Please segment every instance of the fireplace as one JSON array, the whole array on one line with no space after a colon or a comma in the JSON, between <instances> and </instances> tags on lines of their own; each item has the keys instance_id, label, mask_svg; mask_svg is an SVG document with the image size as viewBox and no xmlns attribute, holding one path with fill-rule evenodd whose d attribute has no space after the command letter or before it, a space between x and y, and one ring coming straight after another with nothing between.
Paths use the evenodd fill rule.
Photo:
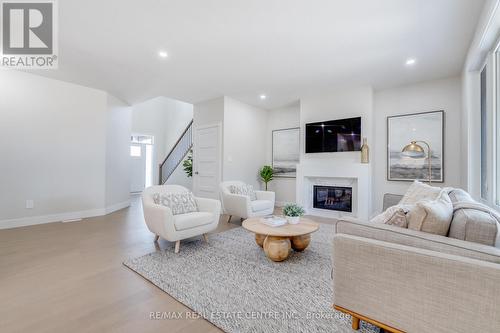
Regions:
<instances>
[{"instance_id":1,"label":"fireplace","mask_svg":"<svg viewBox=\"0 0 500 333\"><path fill-rule=\"evenodd\" d=\"M324 209L328 210L348 212L352 212L352 187L327 186L321 185L313 185L313 208Z\"/></svg>"}]
</instances>

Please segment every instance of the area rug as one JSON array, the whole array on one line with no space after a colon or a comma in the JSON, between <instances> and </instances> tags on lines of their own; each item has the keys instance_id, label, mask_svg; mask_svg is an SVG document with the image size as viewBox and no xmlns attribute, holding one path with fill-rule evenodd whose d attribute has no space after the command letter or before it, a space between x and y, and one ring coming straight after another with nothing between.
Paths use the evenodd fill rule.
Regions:
<instances>
[{"instance_id":1,"label":"area rug","mask_svg":"<svg viewBox=\"0 0 500 333\"><path fill-rule=\"evenodd\" d=\"M292 252L286 261L278 263L270 261L255 242L253 234L239 227L219 234L210 235L208 244L201 239L182 243L180 254L174 254L173 248L155 252L144 256L126 261L125 265L224 331L233 332L352 332L350 317L332 309L331 251L332 245L333 225L322 225L319 231L313 234L310 246L302 253ZM375 327L362 323L360 332L379 332Z\"/></svg>"}]
</instances>

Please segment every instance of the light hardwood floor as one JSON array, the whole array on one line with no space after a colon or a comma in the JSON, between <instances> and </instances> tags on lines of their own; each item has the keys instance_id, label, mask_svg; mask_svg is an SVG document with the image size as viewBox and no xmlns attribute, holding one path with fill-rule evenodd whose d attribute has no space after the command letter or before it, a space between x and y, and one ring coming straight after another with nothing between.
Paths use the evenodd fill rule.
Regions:
<instances>
[{"instance_id":1,"label":"light hardwood floor","mask_svg":"<svg viewBox=\"0 0 500 333\"><path fill-rule=\"evenodd\" d=\"M139 256L155 251L154 236L145 227L139 198L134 196L131 207L106 216L88 219L78 222L48 224L5 230L0 230L0 332L202 332L207 333L222 331L204 319L150 320L150 312L191 312L188 308L121 264L126 258ZM235 218L235 223L226 224L227 216L222 216L216 233L238 226L239 220ZM159 248L172 247L171 243L160 239Z\"/></svg>"}]
</instances>

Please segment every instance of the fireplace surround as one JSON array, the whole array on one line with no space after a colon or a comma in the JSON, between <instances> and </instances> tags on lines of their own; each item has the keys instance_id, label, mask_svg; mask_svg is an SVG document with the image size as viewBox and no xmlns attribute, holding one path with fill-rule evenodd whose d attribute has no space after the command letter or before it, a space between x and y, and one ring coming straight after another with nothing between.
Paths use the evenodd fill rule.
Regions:
<instances>
[{"instance_id":1,"label":"fireplace surround","mask_svg":"<svg viewBox=\"0 0 500 333\"><path fill-rule=\"evenodd\" d=\"M303 206L308 215L329 218L354 218L362 220L369 220L371 213L371 164L353 163L352 161L339 159L333 162L329 159L325 159L320 162L305 161L297 165L297 176L296 199L297 203ZM325 186L348 187L352 188L352 212L340 211L317 208L313 207L314 185Z\"/></svg>"}]
</instances>

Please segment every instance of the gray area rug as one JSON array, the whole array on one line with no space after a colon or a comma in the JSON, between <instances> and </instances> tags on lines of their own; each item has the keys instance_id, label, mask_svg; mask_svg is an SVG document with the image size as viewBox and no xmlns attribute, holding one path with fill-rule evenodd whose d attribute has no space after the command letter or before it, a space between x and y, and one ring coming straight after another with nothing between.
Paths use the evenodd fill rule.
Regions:
<instances>
[{"instance_id":1,"label":"gray area rug","mask_svg":"<svg viewBox=\"0 0 500 333\"><path fill-rule=\"evenodd\" d=\"M253 234L240 228L209 236L209 243L199 240L181 243L181 252L176 255L171 248L126 261L125 265L226 332L352 332L350 317L332 309L331 255L333 226L323 224L319 230L313 234L310 246L302 253L292 252L286 261L278 263L268 260L263 251L255 242ZM363 323L359 332L379 332L374 326Z\"/></svg>"}]
</instances>

